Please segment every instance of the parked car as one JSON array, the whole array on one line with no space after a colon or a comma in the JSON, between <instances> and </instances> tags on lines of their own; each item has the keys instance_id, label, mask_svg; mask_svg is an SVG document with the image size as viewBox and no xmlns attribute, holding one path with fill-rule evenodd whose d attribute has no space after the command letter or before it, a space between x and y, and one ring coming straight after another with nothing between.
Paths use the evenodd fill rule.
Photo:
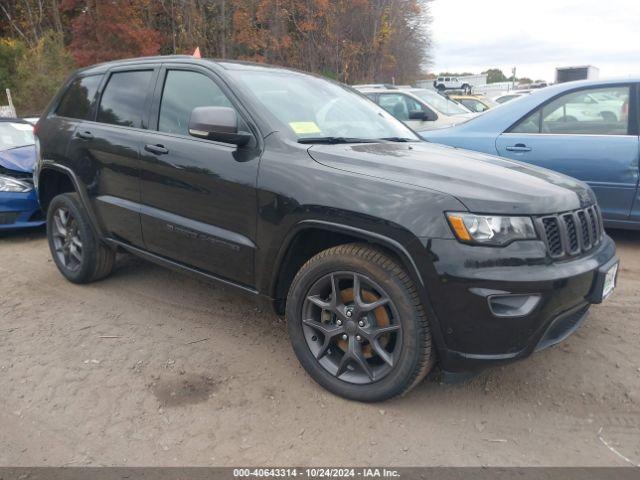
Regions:
<instances>
[{"instance_id":1,"label":"parked car","mask_svg":"<svg viewBox=\"0 0 640 480\"><path fill-rule=\"evenodd\" d=\"M363 401L380 401L410 390L438 363L446 372L463 372L518 359L563 340L581 324L590 305L601 302L613 289L618 262L612 240L603 233L596 201L589 187L569 177L515 162L425 143L387 112L348 87L311 75L277 67L176 56L111 62L77 71L57 95L36 127L41 152L36 174L39 197L48 215L48 241L55 264L67 280L83 284L109 275L117 251L126 251L168 267L233 286L249 294L269 300L278 314L286 314L290 339L300 363L318 383L340 396ZM570 218L590 218L590 230L578 230L575 245L557 244Z\"/></svg>"},{"instance_id":2,"label":"parked car","mask_svg":"<svg viewBox=\"0 0 640 480\"><path fill-rule=\"evenodd\" d=\"M402 121L416 131L423 131L452 125L464 122L477 115L461 105L432 90L412 88L385 87L359 87L358 90L378 104L397 119Z\"/></svg>"},{"instance_id":3,"label":"parked car","mask_svg":"<svg viewBox=\"0 0 640 480\"><path fill-rule=\"evenodd\" d=\"M469 94L473 88L480 85L485 85L487 80L487 74L481 74L479 75L451 76L438 77L433 83L433 85L438 91L455 90L461 90Z\"/></svg>"},{"instance_id":4,"label":"parked car","mask_svg":"<svg viewBox=\"0 0 640 480\"><path fill-rule=\"evenodd\" d=\"M595 191L604 216L605 226L640 229L639 165L638 106L636 93L640 80L612 80L608 81L587 81L564 83L538 90L524 98L489 111L467 124L423 134L430 141L506 157L558 171L587 182Z\"/></svg>"},{"instance_id":5,"label":"parked car","mask_svg":"<svg viewBox=\"0 0 640 480\"><path fill-rule=\"evenodd\" d=\"M41 226L45 222L38 203L36 194L33 187L32 176L36 160L36 154L33 131L33 125L21 119L0 118L0 230Z\"/></svg>"},{"instance_id":6,"label":"parked car","mask_svg":"<svg viewBox=\"0 0 640 480\"><path fill-rule=\"evenodd\" d=\"M480 113L484 112L489 109L494 107L499 104L484 97L479 96L463 95L450 95L447 97L461 104L470 111L476 113Z\"/></svg>"}]
</instances>

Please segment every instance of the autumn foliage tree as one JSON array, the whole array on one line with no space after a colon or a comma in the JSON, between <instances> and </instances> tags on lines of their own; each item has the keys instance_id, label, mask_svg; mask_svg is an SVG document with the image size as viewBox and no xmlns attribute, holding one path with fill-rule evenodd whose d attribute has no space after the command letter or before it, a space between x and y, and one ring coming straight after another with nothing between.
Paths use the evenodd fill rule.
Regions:
<instances>
[{"instance_id":1,"label":"autumn foliage tree","mask_svg":"<svg viewBox=\"0 0 640 480\"><path fill-rule=\"evenodd\" d=\"M129 0L64 0L61 7L66 14L72 17L70 34L72 39L69 48L79 66L83 66L115 59L139 56L155 55L159 52L162 42L161 32L145 26L144 13L150 6L150 2Z\"/></svg>"},{"instance_id":2,"label":"autumn foliage tree","mask_svg":"<svg viewBox=\"0 0 640 480\"><path fill-rule=\"evenodd\" d=\"M197 46L205 57L247 60L282 65L321 74L348 83L392 82L409 83L424 76L423 71L429 60L430 40L429 0L0 0L0 56L12 57L3 70L0 65L0 88L13 87L17 99L22 96L20 83L16 82L18 66L22 63L21 72L29 72L29 63L37 59L46 68L53 68L57 61L49 62L43 51L55 52L60 60L51 81L38 74L43 86L41 98L29 102L34 108L46 106L52 82L58 82L73 68L115 59L160 54L192 53Z\"/></svg>"}]
</instances>

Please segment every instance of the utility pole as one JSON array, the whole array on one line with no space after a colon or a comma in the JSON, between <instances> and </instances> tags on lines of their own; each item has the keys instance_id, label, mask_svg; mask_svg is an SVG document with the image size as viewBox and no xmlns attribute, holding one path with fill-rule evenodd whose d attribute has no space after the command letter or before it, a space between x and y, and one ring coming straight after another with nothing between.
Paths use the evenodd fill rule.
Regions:
<instances>
[{"instance_id":1,"label":"utility pole","mask_svg":"<svg viewBox=\"0 0 640 480\"><path fill-rule=\"evenodd\" d=\"M221 56L224 60L227 56L226 47L226 35L227 37L226 28L226 21L227 23L226 14L226 0L222 0L221 5L222 30L221 52Z\"/></svg>"},{"instance_id":2,"label":"utility pole","mask_svg":"<svg viewBox=\"0 0 640 480\"><path fill-rule=\"evenodd\" d=\"M516 73L516 69L515 65L512 69L512 89L515 89Z\"/></svg>"}]
</instances>

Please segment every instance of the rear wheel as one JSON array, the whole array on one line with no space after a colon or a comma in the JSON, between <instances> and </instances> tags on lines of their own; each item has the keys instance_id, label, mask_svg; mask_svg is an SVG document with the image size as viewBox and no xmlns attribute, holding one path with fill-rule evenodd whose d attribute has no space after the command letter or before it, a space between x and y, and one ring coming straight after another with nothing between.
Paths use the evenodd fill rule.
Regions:
<instances>
[{"instance_id":1,"label":"rear wheel","mask_svg":"<svg viewBox=\"0 0 640 480\"><path fill-rule=\"evenodd\" d=\"M287 316L289 332L294 350L302 365L317 382L337 395L360 401L380 401L405 393L422 380L433 364L430 331L424 311L412 281L398 263L383 252L365 245L351 244L325 250L308 261L297 274L292 284L287 301Z\"/></svg>"},{"instance_id":2,"label":"rear wheel","mask_svg":"<svg viewBox=\"0 0 640 480\"><path fill-rule=\"evenodd\" d=\"M115 259L115 252L102 243L96 236L91 227L86 213L76 193L67 193L56 196L51 202L47 214L47 235L50 248L53 258L60 272L69 280L75 283L86 283L97 280L106 276L112 271Z\"/></svg>"}]
</instances>

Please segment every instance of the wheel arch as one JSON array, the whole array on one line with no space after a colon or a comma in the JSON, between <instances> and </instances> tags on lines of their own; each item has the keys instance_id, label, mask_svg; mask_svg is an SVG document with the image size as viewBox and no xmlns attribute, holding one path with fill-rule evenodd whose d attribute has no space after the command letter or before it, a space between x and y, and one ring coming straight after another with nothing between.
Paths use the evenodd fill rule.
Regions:
<instances>
[{"instance_id":1,"label":"wheel arch","mask_svg":"<svg viewBox=\"0 0 640 480\"><path fill-rule=\"evenodd\" d=\"M417 266L406 248L400 242L379 233L347 225L320 220L304 220L296 225L285 238L275 260L273 272L268 291L273 303L273 307L276 313L280 315L284 313L287 293L293 279L298 271L306 261L321 251L342 244L361 242L368 243L381 249L397 260L404 267L420 291L424 291L424 281Z\"/></svg>"},{"instance_id":2,"label":"wheel arch","mask_svg":"<svg viewBox=\"0 0 640 480\"><path fill-rule=\"evenodd\" d=\"M66 193L77 192L77 185L72 175L62 169L49 165L45 165L40 171L38 177L38 200L43 211L47 211L51 201L57 194Z\"/></svg>"},{"instance_id":3,"label":"wheel arch","mask_svg":"<svg viewBox=\"0 0 640 480\"><path fill-rule=\"evenodd\" d=\"M81 203L88 215L92 227L98 236L102 239L102 230L94 213L90 206L90 202L86 192L76 174L70 168L51 161L45 161L38 171L38 178L37 187L38 200L43 211L46 212L51 201L56 195L74 192L78 194Z\"/></svg>"}]
</instances>

